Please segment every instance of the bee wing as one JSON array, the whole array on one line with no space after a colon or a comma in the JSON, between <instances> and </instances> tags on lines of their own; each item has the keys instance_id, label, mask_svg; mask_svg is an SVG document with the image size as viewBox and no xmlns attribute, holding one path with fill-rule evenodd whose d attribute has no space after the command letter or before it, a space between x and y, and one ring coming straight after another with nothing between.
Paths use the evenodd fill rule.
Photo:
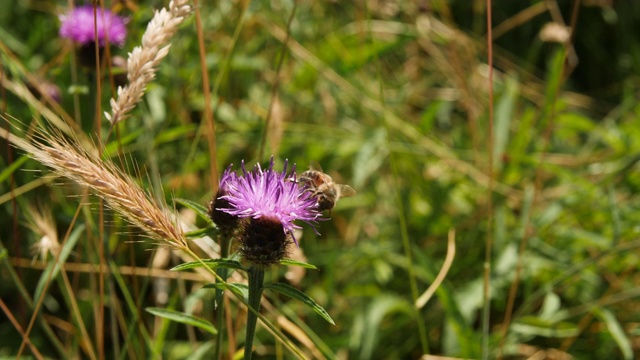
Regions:
<instances>
[{"instance_id":1,"label":"bee wing","mask_svg":"<svg viewBox=\"0 0 640 360\"><path fill-rule=\"evenodd\" d=\"M340 196L343 197L350 197L355 195L357 193L356 192L353 188L348 185L342 184L337 184L338 187L340 191Z\"/></svg>"},{"instance_id":2,"label":"bee wing","mask_svg":"<svg viewBox=\"0 0 640 360\"><path fill-rule=\"evenodd\" d=\"M323 172L322 168L318 162L314 160L311 160L309 163L310 168L311 170L315 170L321 172Z\"/></svg>"}]
</instances>

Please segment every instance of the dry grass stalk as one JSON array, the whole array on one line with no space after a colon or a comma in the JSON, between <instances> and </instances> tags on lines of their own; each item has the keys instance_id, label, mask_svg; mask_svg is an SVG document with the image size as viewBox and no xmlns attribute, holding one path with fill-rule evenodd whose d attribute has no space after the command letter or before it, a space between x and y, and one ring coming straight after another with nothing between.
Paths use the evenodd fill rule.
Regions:
<instances>
[{"instance_id":1,"label":"dry grass stalk","mask_svg":"<svg viewBox=\"0 0 640 360\"><path fill-rule=\"evenodd\" d=\"M191 12L191 8L188 4L188 0L172 0L169 4L169 10L164 8L157 12L149 23L142 39L142 45L134 48L129 55L127 66L129 84L124 87L119 87L117 93L117 99L111 98L112 115L105 112L106 118L114 125L128 117L130 112L140 100L143 95L147 85L153 80L157 67L163 58L168 54L170 45L166 45L175 33L178 27Z\"/></svg>"},{"instance_id":2,"label":"dry grass stalk","mask_svg":"<svg viewBox=\"0 0 640 360\"><path fill-rule=\"evenodd\" d=\"M183 249L187 247L186 237L180 228L175 225L169 212L156 204L148 193L144 191L128 176L111 163L100 160L97 156L79 147L77 143L64 139L61 133L50 134L40 131L38 141L31 144L12 135L2 134L16 146L30 153L33 158L56 171L60 175L66 177L92 189L114 210L119 213L132 223L146 231L151 237L162 241L174 247Z\"/></svg>"}]
</instances>

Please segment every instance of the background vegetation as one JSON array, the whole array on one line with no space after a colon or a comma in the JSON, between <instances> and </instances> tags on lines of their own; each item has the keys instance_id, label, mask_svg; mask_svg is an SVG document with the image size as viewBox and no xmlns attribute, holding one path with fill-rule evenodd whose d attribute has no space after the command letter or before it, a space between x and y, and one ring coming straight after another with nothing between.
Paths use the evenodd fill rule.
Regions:
<instances>
[{"instance_id":1,"label":"background vegetation","mask_svg":"<svg viewBox=\"0 0 640 360\"><path fill-rule=\"evenodd\" d=\"M205 204L212 198L211 185L217 176L211 167L197 29L202 28L215 119L218 174L229 164L266 162L272 153L281 163L286 157L303 169L314 159L337 181L355 187L358 196L342 199L321 227L321 237L306 228L300 242L303 253L320 271L295 272L293 268L274 268L266 277L286 279L318 301L337 322L334 327L297 302L270 295L264 313L311 358L394 359L436 354L464 358L630 359L640 352L639 215L640 109L637 104L640 67L640 4L632 1L582 0L492 1L493 85L489 76L485 1L200 1L201 26L191 16L172 40L172 48L141 103L105 145L114 162L173 207L173 198L184 198ZM213 291L200 288L212 280L201 274L176 274L167 270L185 259L149 241L109 210L100 216L99 202L73 183L50 176L46 168L2 142L0 162L1 296L0 355L14 358L36 307L40 314L28 337L43 356L51 358L205 358L212 353L213 339L209 333L153 317L143 309L155 305L214 319ZM96 119L96 108L108 111L115 87L107 67L100 71L103 86L98 100L95 70L78 64L74 47L57 36L59 16L69 5L66 1L0 1L1 105L25 135L56 114L95 140L105 140L109 122ZM112 54L125 57L139 42L153 11L167 5L160 0L105 1L105 5L128 17L128 39L124 48L111 47ZM229 300L225 357L240 351L246 310ZM255 352L266 359L294 357L259 325ZM64 263L54 277L42 269L53 266L57 257L32 251L47 235L60 238ZM47 81L62 91L59 105L29 90ZM437 291L419 310L414 301L434 283ZM189 212L176 205L183 221L197 226ZM98 263L109 269L101 291ZM39 212L51 217L50 226L35 220ZM448 238L455 239L455 256L450 264L444 260L453 253ZM483 301L486 281L490 284L491 303ZM443 281L435 280L441 269L448 270ZM42 304L33 301L45 290ZM34 356L27 346L21 355Z\"/></svg>"}]
</instances>

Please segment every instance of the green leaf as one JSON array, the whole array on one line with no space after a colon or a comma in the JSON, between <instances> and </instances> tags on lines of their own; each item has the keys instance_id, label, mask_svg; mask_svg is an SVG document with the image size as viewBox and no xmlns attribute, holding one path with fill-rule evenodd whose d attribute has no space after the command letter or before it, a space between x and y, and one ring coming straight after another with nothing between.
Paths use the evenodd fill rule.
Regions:
<instances>
[{"instance_id":1,"label":"green leaf","mask_svg":"<svg viewBox=\"0 0 640 360\"><path fill-rule=\"evenodd\" d=\"M206 359L211 358L210 353L215 344L215 342L210 341L205 343L200 346L194 351L191 352L186 359L187 360L195 360ZM188 348L191 349L193 348Z\"/></svg>"},{"instance_id":2,"label":"green leaf","mask_svg":"<svg viewBox=\"0 0 640 360\"><path fill-rule=\"evenodd\" d=\"M532 316L524 316L512 325L513 331L522 334L530 336L540 336L552 338L560 338L576 336L580 331L576 324L568 322L561 322L551 321Z\"/></svg>"},{"instance_id":3,"label":"green leaf","mask_svg":"<svg viewBox=\"0 0 640 360\"><path fill-rule=\"evenodd\" d=\"M292 259L283 259L278 262L282 265L291 266L299 266L304 268L309 269L317 270L317 267L311 264L294 260Z\"/></svg>"},{"instance_id":4,"label":"green leaf","mask_svg":"<svg viewBox=\"0 0 640 360\"><path fill-rule=\"evenodd\" d=\"M494 168L500 169L502 165L501 157L505 152L509 141L509 137L514 108L519 93L518 82L512 77L507 76L505 82L505 91L496 105L494 132L494 145L493 150Z\"/></svg>"},{"instance_id":5,"label":"green leaf","mask_svg":"<svg viewBox=\"0 0 640 360\"><path fill-rule=\"evenodd\" d=\"M387 159L388 151L385 145L388 140L386 130L380 126L366 136L367 141L361 145L354 161L353 178L353 186L357 188L364 186L365 181L378 171L384 163L385 159Z\"/></svg>"},{"instance_id":6,"label":"green leaf","mask_svg":"<svg viewBox=\"0 0 640 360\"><path fill-rule=\"evenodd\" d=\"M79 225L71 234L61 250L56 263L54 258L53 258L41 275L35 290L34 299L36 302L41 296L46 284L53 280L58 274L62 266L66 261L68 257L83 233L85 229L85 225Z\"/></svg>"},{"instance_id":7,"label":"green leaf","mask_svg":"<svg viewBox=\"0 0 640 360\"><path fill-rule=\"evenodd\" d=\"M221 267L232 269L246 271L239 262L235 260L225 259L205 259L201 261L196 261L180 264L172 268L171 271L182 271L196 268L205 267L205 266L214 269Z\"/></svg>"},{"instance_id":8,"label":"green leaf","mask_svg":"<svg viewBox=\"0 0 640 360\"><path fill-rule=\"evenodd\" d=\"M112 276L118 288L121 292L124 300L123 306L126 306L129 310L131 316L127 317L129 335L137 325L138 327L140 314L138 304L131 293L128 285L120 273L120 269L113 259L109 259L109 266L111 271L110 276ZM140 331L140 335L144 344L151 351L150 358L160 358L160 354L151 337L145 327L141 327ZM124 355L132 339L128 336L123 344L120 354L119 359L125 359ZM158 337L154 335L154 340Z\"/></svg>"},{"instance_id":9,"label":"green leaf","mask_svg":"<svg viewBox=\"0 0 640 360\"><path fill-rule=\"evenodd\" d=\"M557 48L559 49L551 56L547 66L547 76L545 90L545 111L547 114L551 114L551 105L557 101L558 95L557 90L560 86L560 82L563 81L563 76L562 71L564 70L565 58L564 49Z\"/></svg>"},{"instance_id":10,"label":"green leaf","mask_svg":"<svg viewBox=\"0 0 640 360\"><path fill-rule=\"evenodd\" d=\"M413 305L403 298L396 296L382 295L374 298L370 305L363 309L363 312L359 312L354 325L352 328L349 343L349 347L360 355L360 359L370 359L375 358L374 353L380 341L379 340L382 335L380 332L382 322L388 316L395 313L403 313L409 318L415 317L415 311Z\"/></svg>"},{"instance_id":11,"label":"green leaf","mask_svg":"<svg viewBox=\"0 0 640 360\"><path fill-rule=\"evenodd\" d=\"M208 213L208 209L201 204L190 200L179 198L175 198L173 201L184 206L196 212L197 215L209 224L210 227L217 227L210 218Z\"/></svg>"},{"instance_id":12,"label":"green leaf","mask_svg":"<svg viewBox=\"0 0 640 360\"><path fill-rule=\"evenodd\" d=\"M0 173L0 183L4 182L7 178L17 170L23 164L31 157L24 155L14 161L1 172Z\"/></svg>"},{"instance_id":13,"label":"green leaf","mask_svg":"<svg viewBox=\"0 0 640 360\"><path fill-rule=\"evenodd\" d=\"M217 329L208 321L198 317L188 314L172 310L161 308L151 307L149 308L145 308L146 311L156 316L170 320L180 323L193 326L199 328L208 332L214 335L218 333Z\"/></svg>"},{"instance_id":14,"label":"green leaf","mask_svg":"<svg viewBox=\"0 0 640 360\"><path fill-rule=\"evenodd\" d=\"M280 293L302 302L313 310L327 321L333 325L335 325L335 323L328 313L310 297L304 293L297 289L289 285L282 283L272 283L264 286L264 289L269 289Z\"/></svg>"},{"instance_id":15,"label":"green leaf","mask_svg":"<svg viewBox=\"0 0 640 360\"><path fill-rule=\"evenodd\" d=\"M248 294L249 290L247 284L237 283L226 283L226 285L222 283L211 283L203 286L203 288L208 289L215 289L228 290L232 292L237 295L243 297L248 303Z\"/></svg>"},{"instance_id":16,"label":"green leaf","mask_svg":"<svg viewBox=\"0 0 640 360\"><path fill-rule=\"evenodd\" d=\"M90 91L88 86L80 85L72 85L68 87L68 94L72 95L76 94L80 95L84 95L89 94Z\"/></svg>"},{"instance_id":17,"label":"green leaf","mask_svg":"<svg viewBox=\"0 0 640 360\"><path fill-rule=\"evenodd\" d=\"M184 124L186 125L181 125L171 128L167 128L162 131L158 133L154 140L154 146L158 147L166 143L173 142L180 140L192 135L197 130L197 126L194 124Z\"/></svg>"},{"instance_id":18,"label":"green leaf","mask_svg":"<svg viewBox=\"0 0 640 360\"><path fill-rule=\"evenodd\" d=\"M195 230L187 232L185 236L190 239L196 238L200 238L204 236L209 236L214 235L218 233L218 229L215 227L206 227L204 228Z\"/></svg>"},{"instance_id":19,"label":"green leaf","mask_svg":"<svg viewBox=\"0 0 640 360\"><path fill-rule=\"evenodd\" d=\"M553 292L548 292L544 298L543 304L539 314L539 317L544 320L548 320L553 319L553 316L555 316L561 308L561 300L559 296Z\"/></svg>"},{"instance_id":20,"label":"green leaf","mask_svg":"<svg viewBox=\"0 0 640 360\"><path fill-rule=\"evenodd\" d=\"M556 224L554 228L557 236L571 240L580 243L588 243L592 245L600 248L605 249L611 246L611 236L606 236L601 233L589 231L582 228L571 226L565 226L560 224Z\"/></svg>"},{"instance_id":21,"label":"green leaf","mask_svg":"<svg viewBox=\"0 0 640 360\"><path fill-rule=\"evenodd\" d=\"M144 133L144 129L133 130L127 131L127 133L122 135L115 140L111 141L106 147L104 153L109 157L118 156L120 150L122 150L123 146L132 143L137 139Z\"/></svg>"},{"instance_id":22,"label":"green leaf","mask_svg":"<svg viewBox=\"0 0 640 360\"><path fill-rule=\"evenodd\" d=\"M601 309L594 309L594 314L603 320L606 325L609 332L620 349L623 355L624 359L633 359L633 349L629 338L620 324L613 313L609 310L599 308Z\"/></svg>"}]
</instances>

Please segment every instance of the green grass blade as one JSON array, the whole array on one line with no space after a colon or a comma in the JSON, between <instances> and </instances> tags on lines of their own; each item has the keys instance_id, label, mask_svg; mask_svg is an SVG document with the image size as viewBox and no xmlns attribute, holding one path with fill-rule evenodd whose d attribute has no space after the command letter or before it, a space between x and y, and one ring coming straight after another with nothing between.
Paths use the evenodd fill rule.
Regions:
<instances>
[{"instance_id":1,"label":"green grass blade","mask_svg":"<svg viewBox=\"0 0 640 360\"><path fill-rule=\"evenodd\" d=\"M511 77L507 77L506 80L504 93L496 105L494 135L493 158L494 162L493 166L498 169L501 167L502 161L502 155L505 154L508 143L515 104L518 98L519 90L517 81Z\"/></svg>"},{"instance_id":2,"label":"green grass blade","mask_svg":"<svg viewBox=\"0 0 640 360\"><path fill-rule=\"evenodd\" d=\"M404 313L410 317L415 316L414 307L405 300L399 297L387 295L375 298L360 319L360 327L352 332L351 347L357 347L359 354L359 359L375 359L374 352L379 342L380 336L381 324L386 316L395 313Z\"/></svg>"},{"instance_id":3,"label":"green grass blade","mask_svg":"<svg viewBox=\"0 0 640 360\"><path fill-rule=\"evenodd\" d=\"M139 307L134 300L124 279L120 273L117 266L114 261L109 261L109 263L111 274L123 296L127 307L131 314L129 320L129 324L127 332L129 336L125 340L119 358L124 360L126 353L126 349L129 343L134 341L136 332L134 330L136 326L140 325L139 321L140 317ZM156 351L150 335L145 326L139 326L139 330L145 343L146 347L152 351L154 357L160 357L160 353Z\"/></svg>"},{"instance_id":4,"label":"green grass blade","mask_svg":"<svg viewBox=\"0 0 640 360\"><path fill-rule=\"evenodd\" d=\"M172 268L171 271L182 271L191 269L200 268L206 266L212 269L215 269L221 267L232 269L246 271L239 262L235 260L225 259L204 259L201 261L196 261L180 264Z\"/></svg>"},{"instance_id":5,"label":"green grass blade","mask_svg":"<svg viewBox=\"0 0 640 360\"><path fill-rule=\"evenodd\" d=\"M310 297L304 293L297 289L289 285L282 283L272 283L264 286L264 289L272 290L290 297L300 301L311 308L315 312L325 319L327 321L333 325L335 325L334 321L324 308L319 305Z\"/></svg>"},{"instance_id":6,"label":"green grass blade","mask_svg":"<svg viewBox=\"0 0 640 360\"><path fill-rule=\"evenodd\" d=\"M579 334L580 330L576 324L568 322L549 320L542 319L535 316L523 316L513 323L510 330L514 333L526 336L536 336L552 338L562 338L576 336Z\"/></svg>"},{"instance_id":7,"label":"green grass blade","mask_svg":"<svg viewBox=\"0 0 640 360\"><path fill-rule=\"evenodd\" d=\"M40 277L34 293L34 299L40 299L40 298L45 287L51 280L55 279L64 263L65 263L71 252L77 243L85 229L85 225L78 225L74 231L73 231L64 245L61 249L58 258L51 261Z\"/></svg>"},{"instance_id":8,"label":"green grass blade","mask_svg":"<svg viewBox=\"0 0 640 360\"><path fill-rule=\"evenodd\" d=\"M203 205L193 201L187 199L177 198L173 201L184 206L192 210L211 227L217 227L213 222L209 216L208 209Z\"/></svg>"},{"instance_id":9,"label":"green grass blade","mask_svg":"<svg viewBox=\"0 0 640 360\"><path fill-rule=\"evenodd\" d=\"M279 261L281 265L292 266L299 266L308 269L318 270L319 269L315 266L311 264L294 260L292 259L283 259Z\"/></svg>"},{"instance_id":10,"label":"green grass blade","mask_svg":"<svg viewBox=\"0 0 640 360\"><path fill-rule=\"evenodd\" d=\"M211 288L215 289L219 289L228 290L232 292L236 295L241 297L248 301L248 287L246 284L236 283L227 283L226 285L221 283L210 283L212 284L207 284L202 287L209 290Z\"/></svg>"},{"instance_id":11,"label":"green grass blade","mask_svg":"<svg viewBox=\"0 0 640 360\"><path fill-rule=\"evenodd\" d=\"M149 307L144 310L156 316L173 321L187 325L193 326L199 328L208 332L214 335L218 333L217 329L208 321L204 319L188 314L168 309L153 307Z\"/></svg>"},{"instance_id":12,"label":"green grass blade","mask_svg":"<svg viewBox=\"0 0 640 360\"><path fill-rule=\"evenodd\" d=\"M0 183L4 182L8 177L12 174L23 164L31 157L24 155L18 159L13 162L6 168L1 172L0 173Z\"/></svg>"},{"instance_id":13,"label":"green grass blade","mask_svg":"<svg viewBox=\"0 0 640 360\"><path fill-rule=\"evenodd\" d=\"M216 234L217 234L218 230L217 228L211 227L206 227L204 228L195 230L185 233L185 236L189 239L195 239L200 238L206 236L210 236Z\"/></svg>"},{"instance_id":14,"label":"green grass blade","mask_svg":"<svg viewBox=\"0 0 640 360\"><path fill-rule=\"evenodd\" d=\"M634 358L633 352L633 348L630 340L620 323L614 314L610 311L606 309L602 308L598 308L594 310L594 314L598 317L604 322L608 329L610 334L620 349L622 353L625 360L629 360Z\"/></svg>"}]
</instances>

